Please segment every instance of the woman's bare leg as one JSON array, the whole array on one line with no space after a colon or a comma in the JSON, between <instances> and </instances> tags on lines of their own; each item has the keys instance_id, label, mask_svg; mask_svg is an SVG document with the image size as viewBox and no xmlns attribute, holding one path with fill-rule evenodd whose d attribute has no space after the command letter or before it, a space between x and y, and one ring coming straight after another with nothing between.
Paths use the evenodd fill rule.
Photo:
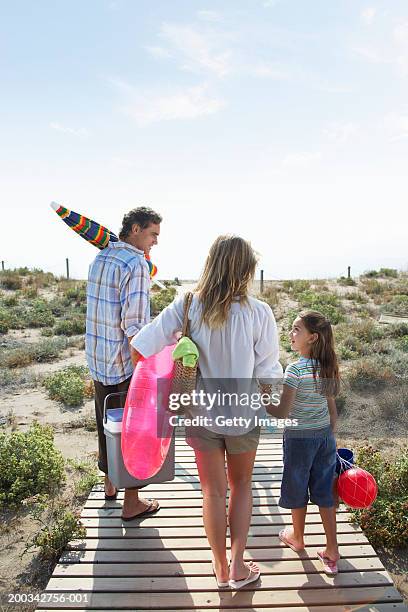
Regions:
<instances>
[{"instance_id":1,"label":"woman's bare leg","mask_svg":"<svg viewBox=\"0 0 408 612\"><path fill-rule=\"evenodd\" d=\"M226 538L227 528L226 505L227 481L225 469L225 453L224 449L216 449L208 451L201 451L195 450L196 461L203 495L203 519L205 531L213 554L215 570L219 582L223 582L228 581L228 563L226 555Z\"/></svg>"},{"instance_id":2,"label":"woman's bare leg","mask_svg":"<svg viewBox=\"0 0 408 612\"><path fill-rule=\"evenodd\" d=\"M256 572L260 569L252 562L248 563L244 563L243 556L245 551L252 512L252 476L256 450L244 453L236 454L227 454L228 478L230 489L230 496L228 510L229 524L231 539L231 556L230 579L237 580L241 580L248 577L249 569Z\"/></svg>"}]
</instances>

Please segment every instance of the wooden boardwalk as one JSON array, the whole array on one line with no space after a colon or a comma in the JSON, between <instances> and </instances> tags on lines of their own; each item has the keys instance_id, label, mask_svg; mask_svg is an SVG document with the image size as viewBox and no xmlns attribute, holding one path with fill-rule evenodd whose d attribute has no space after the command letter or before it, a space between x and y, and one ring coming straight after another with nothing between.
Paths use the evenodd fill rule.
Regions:
<instances>
[{"instance_id":1,"label":"wooden boardwalk","mask_svg":"<svg viewBox=\"0 0 408 612\"><path fill-rule=\"evenodd\" d=\"M219 590L212 574L210 552L202 524L202 498L193 452L182 439L176 442L176 478L174 482L146 487L142 494L160 499L161 510L154 516L123 524L120 520L122 492L117 502L105 502L101 486L97 486L91 493L82 512L82 521L88 532L84 542L73 542L70 550L63 554L43 594L43 601L36 610L66 609L89 610L193 610L197 611L226 609L243 612L269 610L335 612L354 610L398 611L407 609L378 557L361 530L349 522L349 515L344 507L338 511L338 527L341 558L338 577L329 578L323 574L315 552L324 544L324 536L317 507L311 505L307 516L306 549L301 555L281 545L278 534L283 525L290 524L290 511L277 507L282 470L282 449L280 437L262 438L258 450L253 479L254 505L247 549L248 556L259 563L262 573L261 580L241 591Z\"/></svg>"}]
</instances>

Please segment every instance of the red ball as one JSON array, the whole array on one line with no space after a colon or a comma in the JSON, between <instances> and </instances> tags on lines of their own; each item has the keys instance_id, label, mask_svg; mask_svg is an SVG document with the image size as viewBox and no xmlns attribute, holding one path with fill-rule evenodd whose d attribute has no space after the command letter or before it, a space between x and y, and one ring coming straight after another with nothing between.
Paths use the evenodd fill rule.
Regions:
<instances>
[{"instance_id":1,"label":"red ball","mask_svg":"<svg viewBox=\"0 0 408 612\"><path fill-rule=\"evenodd\" d=\"M345 504L352 508L367 508L374 502L377 496L377 485L373 476L368 472L358 467L354 467L342 473L338 478L337 487L339 496Z\"/></svg>"}]
</instances>

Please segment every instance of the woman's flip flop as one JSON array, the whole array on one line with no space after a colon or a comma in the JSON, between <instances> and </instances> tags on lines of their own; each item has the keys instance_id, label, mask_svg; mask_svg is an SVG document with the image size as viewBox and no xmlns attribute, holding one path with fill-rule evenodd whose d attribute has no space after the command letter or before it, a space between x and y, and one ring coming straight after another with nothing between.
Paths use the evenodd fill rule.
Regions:
<instances>
[{"instance_id":1,"label":"woman's flip flop","mask_svg":"<svg viewBox=\"0 0 408 612\"><path fill-rule=\"evenodd\" d=\"M246 579L238 580L234 580L230 579L229 581L229 585L231 589L237 590L242 588L247 585L258 580L260 576L260 572L259 570L255 571L252 570L251 566L249 566L249 573Z\"/></svg>"},{"instance_id":2,"label":"woman's flip flop","mask_svg":"<svg viewBox=\"0 0 408 612\"><path fill-rule=\"evenodd\" d=\"M325 555L324 556L323 552L318 551L317 554L318 558L319 558L323 565L323 570L327 576L334 576L338 574L338 570L337 561L334 561L330 559Z\"/></svg>"},{"instance_id":3,"label":"woman's flip flop","mask_svg":"<svg viewBox=\"0 0 408 612\"><path fill-rule=\"evenodd\" d=\"M215 570L214 562L212 560L212 567L213 573L217 583L218 588L225 588L229 586L229 581L223 582L218 581L218 579Z\"/></svg>"},{"instance_id":4,"label":"woman's flip flop","mask_svg":"<svg viewBox=\"0 0 408 612\"><path fill-rule=\"evenodd\" d=\"M305 549L304 548L300 548L295 546L286 535L286 529L282 529L279 533L279 538L285 545L289 547L295 552L300 552Z\"/></svg>"}]
</instances>

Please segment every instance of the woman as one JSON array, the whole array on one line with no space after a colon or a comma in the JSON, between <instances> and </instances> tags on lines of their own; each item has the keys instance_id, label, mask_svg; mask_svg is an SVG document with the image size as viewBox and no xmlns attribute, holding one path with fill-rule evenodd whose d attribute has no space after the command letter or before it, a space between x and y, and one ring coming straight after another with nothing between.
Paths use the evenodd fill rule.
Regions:
<instances>
[{"instance_id":1,"label":"woman","mask_svg":"<svg viewBox=\"0 0 408 612\"><path fill-rule=\"evenodd\" d=\"M210 393L238 391L241 395L245 392L253 393L258 391L258 382L268 382L274 378L281 378L282 370L279 360L278 334L273 313L267 304L249 296L249 287L254 277L257 261L255 254L249 243L237 236L219 236L211 247L204 269L195 291L189 313L190 336L199 349L199 372L197 389ZM239 588L260 578L259 568L255 563L243 561L252 511L252 473L260 432L256 417L267 415L263 409L256 414L253 406L233 400L228 404L219 400L194 406L189 409L190 415L204 417L204 427L186 427L187 442L194 449L203 496L203 517L206 534L213 553L213 570L219 587ZM176 334L182 327L184 298L180 297L162 311L160 315L133 338L132 347L146 358L176 341ZM231 543L231 560L229 566L226 554L226 536L227 528L226 499L228 483L230 487L228 514ZM236 417L233 424L224 424L222 419ZM227 462L228 482L225 468L225 454Z\"/></svg>"}]
</instances>

